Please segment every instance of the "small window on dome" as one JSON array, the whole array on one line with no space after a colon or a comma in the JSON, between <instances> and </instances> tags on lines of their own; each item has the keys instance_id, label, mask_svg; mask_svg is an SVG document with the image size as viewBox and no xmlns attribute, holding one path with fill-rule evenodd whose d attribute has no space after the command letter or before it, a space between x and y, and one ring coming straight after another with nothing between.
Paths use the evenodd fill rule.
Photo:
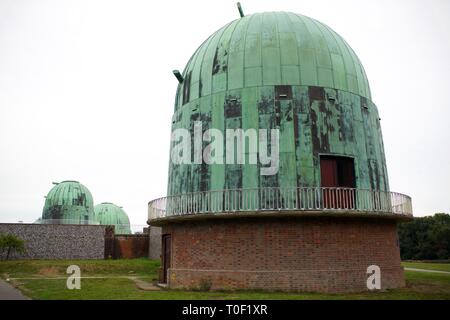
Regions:
<instances>
[{"instance_id":1,"label":"small window on dome","mask_svg":"<svg viewBox=\"0 0 450 320\"><path fill-rule=\"evenodd\" d=\"M292 86L282 85L280 86L275 86L275 95L277 100L285 100L292 99Z\"/></svg>"},{"instance_id":2,"label":"small window on dome","mask_svg":"<svg viewBox=\"0 0 450 320\"><path fill-rule=\"evenodd\" d=\"M183 105L190 101L190 94L191 76L191 72L189 72L185 78L183 82L183 100L182 98Z\"/></svg>"}]
</instances>

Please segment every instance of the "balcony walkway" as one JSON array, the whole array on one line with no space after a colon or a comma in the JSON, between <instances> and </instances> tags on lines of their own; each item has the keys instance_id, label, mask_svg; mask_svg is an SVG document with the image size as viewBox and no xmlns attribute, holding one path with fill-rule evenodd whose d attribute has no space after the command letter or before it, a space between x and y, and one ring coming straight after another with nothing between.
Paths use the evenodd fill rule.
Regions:
<instances>
[{"instance_id":1,"label":"balcony walkway","mask_svg":"<svg viewBox=\"0 0 450 320\"><path fill-rule=\"evenodd\" d=\"M412 209L411 198L406 195L394 192L378 191L365 189L339 188L306 187L304 188L271 188L235 189L190 193L160 198L149 202L148 209L148 222L153 225L157 225L165 221L192 219L200 219L218 217L258 216L268 215L272 216L315 215L331 215L382 216L403 219L412 219Z\"/></svg>"}]
</instances>

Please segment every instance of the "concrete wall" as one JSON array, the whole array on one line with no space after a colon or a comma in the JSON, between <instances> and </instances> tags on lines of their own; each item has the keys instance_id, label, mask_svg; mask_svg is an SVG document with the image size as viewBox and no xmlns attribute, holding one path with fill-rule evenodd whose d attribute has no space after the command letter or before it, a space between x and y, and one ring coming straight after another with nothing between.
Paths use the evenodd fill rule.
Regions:
<instances>
[{"instance_id":1,"label":"concrete wall","mask_svg":"<svg viewBox=\"0 0 450 320\"><path fill-rule=\"evenodd\" d=\"M161 227L158 227L150 226L149 253L149 258L152 259L160 259L161 251Z\"/></svg>"},{"instance_id":2,"label":"concrete wall","mask_svg":"<svg viewBox=\"0 0 450 320\"><path fill-rule=\"evenodd\" d=\"M109 226L93 225L78 225L34 224L14 224L0 223L0 234L12 234L17 236L26 241L26 252L22 254L12 254L9 259L104 259L105 253L105 233ZM4 258L5 254L0 253L0 258Z\"/></svg>"}]
</instances>

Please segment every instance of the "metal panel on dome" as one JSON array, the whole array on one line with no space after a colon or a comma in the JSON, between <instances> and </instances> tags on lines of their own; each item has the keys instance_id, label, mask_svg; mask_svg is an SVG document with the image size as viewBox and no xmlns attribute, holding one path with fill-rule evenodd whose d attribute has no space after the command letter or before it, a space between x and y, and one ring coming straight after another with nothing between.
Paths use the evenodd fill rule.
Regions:
<instances>
[{"instance_id":1,"label":"metal panel on dome","mask_svg":"<svg viewBox=\"0 0 450 320\"><path fill-rule=\"evenodd\" d=\"M99 204L94 207L95 215L95 219L99 224L104 225L115 225L115 231L114 229L115 234L131 234L130 223L128 216L122 208L112 203L105 202L100 204Z\"/></svg>"},{"instance_id":2,"label":"metal panel on dome","mask_svg":"<svg viewBox=\"0 0 450 320\"><path fill-rule=\"evenodd\" d=\"M370 91L364 69L354 52L343 39L327 26L317 21L301 15L283 12L269 12L250 15L234 21L219 30L205 41L191 58L184 72L185 76L192 72L192 78L190 82L183 85L188 92L192 92L189 101L197 97L197 91L199 97L226 90L249 86L279 84L306 85L329 87L342 90L346 90L370 99ZM181 99L177 99L178 103L183 103Z\"/></svg>"},{"instance_id":3,"label":"metal panel on dome","mask_svg":"<svg viewBox=\"0 0 450 320\"><path fill-rule=\"evenodd\" d=\"M210 128L219 129L225 136L225 129L280 129L280 155L278 172L272 176L260 175L261 163L248 164L251 154L245 149L245 163L206 164L170 164L168 194L174 195L213 190L275 187L311 187L320 186L319 154L335 154L355 157L356 187L388 189L385 160L376 107L370 100L370 92L364 70L359 60L345 41L327 26L305 16L282 12L252 14L234 21L220 29L205 41L192 56L183 73L185 80L176 100L178 104L177 115L172 129L185 128L189 130L193 139L194 121L202 121L203 133ZM282 94L278 90L286 90Z\"/></svg>"},{"instance_id":4,"label":"metal panel on dome","mask_svg":"<svg viewBox=\"0 0 450 320\"><path fill-rule=\"evenodd\" d=\"M61 183L57 183L49 192L45 198L45 202L40 223L63 224L88 224L95 223L93 205L93 199L89 190L83 185L76 181L62 181Z\"/></svg>"}]
</instances>

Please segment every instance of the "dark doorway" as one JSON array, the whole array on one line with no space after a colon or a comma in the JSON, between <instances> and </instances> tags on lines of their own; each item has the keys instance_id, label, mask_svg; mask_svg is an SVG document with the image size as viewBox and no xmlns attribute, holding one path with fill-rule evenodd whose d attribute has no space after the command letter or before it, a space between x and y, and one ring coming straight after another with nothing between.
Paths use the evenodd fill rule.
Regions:
<instances>
[{"instance_id":1,"label":"dark doorway","mask_svg":"<svg viewBox=\"0 0 450 320\"><path fill-rule=\"evenodd\" d=\"M171 264L171 236L170 234L166 234L162 236L162 262L163 272L162 283L167 283L168 281L168 269L170 268Z\"/></svg>"},{"instance_id":2,"label":"dark doorway","mask_svg":"<svg viewBox=\"0 0 450 320\"><path fill-rule=\"evenodd\" d=\"M323 189L323 204L324 208L333 209L355 209L355 189L354 159L349 157L329 156L320 156L321 180L321 186Z\"/></svg>"}]
</instances>

